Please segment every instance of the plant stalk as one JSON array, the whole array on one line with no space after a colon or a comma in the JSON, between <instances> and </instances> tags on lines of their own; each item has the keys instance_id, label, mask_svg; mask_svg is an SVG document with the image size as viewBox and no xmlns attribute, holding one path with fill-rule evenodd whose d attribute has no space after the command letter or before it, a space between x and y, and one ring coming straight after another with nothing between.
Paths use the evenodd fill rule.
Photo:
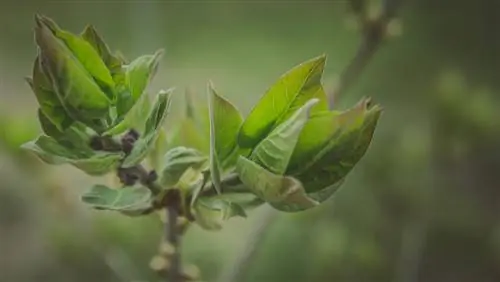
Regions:
<instances>
[{"instance_id":1,"label":"plant stalk","mask_svg":"<svg viewBox=\"0 0 500 282\"><path fill-rule=\"evenodd\" d=\"M165 227L165 233L168 241L174 249L174 253L172 255L170 259L170 265L168 269L167 276L167 282L178 282L182 281L182 273L180 247L180 237L179 231L177 226L179 214L178 209L175 205L167 205L166 209L168 221Z\"/></svg>"}]
</instances>

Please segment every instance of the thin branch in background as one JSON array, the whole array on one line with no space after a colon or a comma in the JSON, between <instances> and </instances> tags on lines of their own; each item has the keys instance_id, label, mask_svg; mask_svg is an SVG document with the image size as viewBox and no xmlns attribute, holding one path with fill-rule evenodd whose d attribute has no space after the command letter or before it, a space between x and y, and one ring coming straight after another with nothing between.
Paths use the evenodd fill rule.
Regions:
<instances>
[{"instance_id":1,"label":"thin branch in background","mask_svg":"<svg viewBox=\"0 0 500 282\"><path fill-rule=\"evenodd\" d=\"M360 76L368 63L369 63L385 38L387 28L391 20L395 17L397 12L404 0L384 0L382 3L382 10L379 16L375 19L370 19L365 11L361 11L361 8L355 5L352 8L354 13L358 14L360 18L362 31L362 37L361 42L354 57L347 66L341 73L337 84L330 98L330 106L334 106L334 101L339 97L341 93L347 91ZM353 0L352 2L356 3L361 2ZM358 5L367 5L366 3Z\"/></svg>"},{"instance_id":2,"label":"thin branch in background","mask_svg":"<svg viewBox=\"0 0 500 282\"><path fill-rule=\"evenodd\" d=\"M425 219L415 218L404 224L403 228L401 248L399 261L399 265L396 269L395 282L418 282L418 275L423 246L424 247L427 235L427 224Z\"/></svg>"},{"instance_id":3,"label":"thin branch in background","mask_svg":"<svg viewBox=\"0 0 500 282\"><path fill-rule=\"evenodd\" d=\"M238 282L243 281L251 265L257 255L261 245L262 244L271 224L274 222L278 215L278 212L269 206L265 206L265 212L261 219L256 226L253 227L252 232L248 235L248 239L244 249L222 275L219 281L222 282Z\"/></svg>"}]
</instances>

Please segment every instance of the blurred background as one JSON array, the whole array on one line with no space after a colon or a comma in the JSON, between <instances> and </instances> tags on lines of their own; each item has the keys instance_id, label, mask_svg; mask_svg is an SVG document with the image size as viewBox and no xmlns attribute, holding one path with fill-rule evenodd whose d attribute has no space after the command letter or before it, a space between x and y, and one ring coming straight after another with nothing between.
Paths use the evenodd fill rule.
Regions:
<instances>
[{"instance_id":1,"label":"blurred background","mask_svg":"<svg viewBox=\"0 0 500 282\"><path fill-rule=\"evenodd\" d=\"M380 49L352 88L337 98L335 108L349 107L363 96L370 96L385 109L370 149L336 195L319 208L296 214L279 214L266 231L242 282L295 282L310 281L481 282L500 281L500 2L492 0L413 0L404 4L391 38ZM329 56L323 82L331 90L338 75L355 54L360 38L345 1L271 1L65 1L26 0L1 2L0 10L0 282L43 281L159 281L149 267L149 260L156 254L163 228L157 216L135 219L111 213L93 211L79 203L79 194L90 185L108 180L91 178L73 168L48 166L19 150L19 145L35 137L40 131L36 118L36 100L22 77L30 75L36 50L33 40L34 13L42 13L52 18L64 28L78 34L88 22L93 24L113 49L119 49L130 59L163 48L167 51L150 92L175 86L178 90L175 103L183 104L182 93L188 86L200 102L204 101L206 81L212 79L221 94L229 98L245 113L280 75L298 63L325 53ZM199 266L203 281L215 281L242 251L256 226L264 220L266 212L259 208L246 219L231 219L221 232L209 232L193 226L183 240L183 261ZM175 114L167 122L176 123Z\"/></svg>"}]
</instances>

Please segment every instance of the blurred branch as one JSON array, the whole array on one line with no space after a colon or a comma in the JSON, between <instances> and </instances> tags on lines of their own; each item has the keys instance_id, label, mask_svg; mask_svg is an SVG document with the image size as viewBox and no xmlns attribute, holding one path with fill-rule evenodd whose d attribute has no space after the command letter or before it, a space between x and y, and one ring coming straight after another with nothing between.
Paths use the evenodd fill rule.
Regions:
<instances>
[{"instance_id":1,"label":"blurred branch","mask_svg":"<svg viewBox=\"0 0 500 282\"><path fill-rule=\"evenodd\" d=\"M340 96L340 94L348 90L359 77L362 73L365 67L371 60L383 41L386 35L387 26L396 15L396 13L404 0L382 0L382 10L379 16L375 19L371 19L366 11L366 1L358 0L351 0L351 8L358 16L360 18L362 34L362 40L354 57L342 72L338 82L330 98L330 105L333 106L335 99Z\"/></svg>"},{"instance_id":2,"label":"blurred branch","mask_svg":"<svg viewBox=\"0 0 500 282\"><path fill-rule=\"evenodd\" d=\"M278 212L269 206L265 206L266 211L262 218L248 236L248 239L245 248L223 274L219 280L221 282L239 282L243 281L250 267L251 263L256 256L266 234L269 228L276 218L277 218Z\"/></svg>"},{"instance_id":3,"label":"blurred branch","mask_svg":"<svg viewBox=\"0 0 500 282\"><path fill-rule=\"evenodd\" d=\"M423 247L425 244L427 232L427 225L424 219L418 219L416 218L406 223L403 229L400 258L399 261L399 265L396 270L396 276L394 281L399 282L414 282L418 281L418 272L420 265L420 261Z\"/></svg>"}]
</instances>

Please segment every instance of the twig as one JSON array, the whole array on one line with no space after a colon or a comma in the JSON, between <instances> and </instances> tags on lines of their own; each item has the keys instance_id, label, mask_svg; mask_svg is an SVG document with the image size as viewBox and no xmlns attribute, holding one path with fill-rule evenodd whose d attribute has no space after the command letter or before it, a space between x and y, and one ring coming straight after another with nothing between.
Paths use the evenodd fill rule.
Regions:
<instances>
[{"instance_id":1,"label":"twig","mask_svg":"<svg viewBox=\"0 0 500 282\"><path fill-rule=\"evenodd\" d=\"M366 66L370 61L380 46L386 34L386 30L389 23L396 13L404 0L384 0L382 6L382 11L378 18L374 19L366 18L365 13L362 13L362 40L355 55L348 65L341 74L339 81L330 98L330 105L333 106L335 99L342 93L348 90L357 79L359 78Z\"/></svg>"},{"instance_id":2,"label":"twig","mask_svg":"<svg viewBox=\"0 0 500 282\"><path fill-rule=\"evenodd\" d=\"M181 266L181 255L179 250L180 242L179 229L177 225L179 215L178 208L174 205L168 205L166 209L168 221L166 225L166 231L167 240L175 250L170 258L170 265L168 269L167 282L180 282L182 277L181 274L182 271Z\"/></svg>"},{"instance_id":3,"label":"twig","mask_svg":"<svg viewBox=\"0 0 500 282\"><path fill-rule=\"evenodd\" d=\"M277 218L278 212L269 206L264 207L267 209L258 224L254 227L253 231L248 236L249 238L244 249L234 261L233 263L221 277L219 280L221 282L239 282L243 280L247 273L250 267L252 261L253 261L257 254L261 244L268 230L271 225L275 220Z\"/></svg>"}]
</instances>

